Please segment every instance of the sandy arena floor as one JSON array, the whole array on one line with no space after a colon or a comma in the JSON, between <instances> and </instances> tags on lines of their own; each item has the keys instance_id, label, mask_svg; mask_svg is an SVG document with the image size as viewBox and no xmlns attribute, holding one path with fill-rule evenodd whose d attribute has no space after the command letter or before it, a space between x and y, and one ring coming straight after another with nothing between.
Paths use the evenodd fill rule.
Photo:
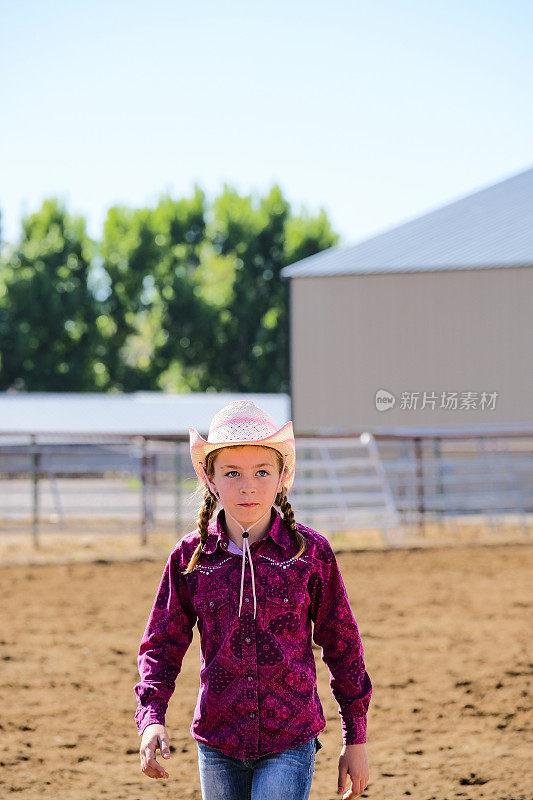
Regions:
<instances>
[{"instance_id":1,"label":"sandy arena floor","mask_svg":"<svg viewBox=\"0 0 533 800\"><path fill-rule=\"evenodd\" d=\"M337 555L365 647L365 659L374 687L369 716L368 743L370 783L363 797L388 800L410 797L414 800L477 800L529 800L533 795L533 766L529 688L533 665L530 644L533 544L512 544L504 546L467 546L396 551L343 552ZM137 650L166 557L154 561L58 564L0 567L1 632L0 797L53 798L60 800L148 800L200 800L195 742L188 733L198 690L199 653L197 632L186 656L166 718L173 752L165 766L171 775L167 781L152 781L139 772L139 741L134 723ZM336 799L338 753L341 746L340 723L320 651L316 651L320 695L328 728L319 736L325 747L317 755L311 800Z\"/></svg>"}]
</instances>

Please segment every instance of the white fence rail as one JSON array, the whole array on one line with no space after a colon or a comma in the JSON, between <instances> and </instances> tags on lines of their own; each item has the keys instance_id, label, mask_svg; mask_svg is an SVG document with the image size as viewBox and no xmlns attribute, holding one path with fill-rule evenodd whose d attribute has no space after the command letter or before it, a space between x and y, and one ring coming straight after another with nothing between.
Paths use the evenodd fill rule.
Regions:
<instances>
[{"instance_id":1,"label":"white fence rail","mask_svg":"<svg viewBox=\"0 0 533 800\"><path fill-rule=\"evenodd\" d=\"M336 438L299 438L297 443L298 453L298 467L291 495L291 502L298 520L311 527L331 531L375 528L382 531L388 543L401 543L401 526L386 473L380 460L374 437L367 432L359 436L344 439Z\"/></svg>"},{"instance_id":2,"label":"white fence rail","mask_svg":"<svg viewBox=\"0 0 533 800\"><path fill-rule=\"evenodd\" d=\"M401 544L403 526L418 525L422 533L426 522L475 515L493 529L502 520L511 518L519 522L526 534L532 532L533 504L533 430L512 436L487 433L456 436L384 436L360 435L297 438L297 472L290 498L298 521L325 532L378 528L388 544ZM186 440L163 441L141 437L74 438L18 437L0 436L0 531L33 532L34 538L48 530L80 532L139 529L143 543L151 529L172 530L179 536L194 528L198 498L193 497L196 485Z\"/></svg>"}]
</instances>

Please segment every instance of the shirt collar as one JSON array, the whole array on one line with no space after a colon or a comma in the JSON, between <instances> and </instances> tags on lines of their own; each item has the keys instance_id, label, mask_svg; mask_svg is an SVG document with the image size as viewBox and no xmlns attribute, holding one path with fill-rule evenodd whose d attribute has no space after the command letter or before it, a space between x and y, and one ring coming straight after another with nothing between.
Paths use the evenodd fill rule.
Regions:
<instances>
[{"instance_id":1,"label":"shirt collar","mask_svg":"<svg viewBox=\"0 0 533 800\"><path fill-rule=\"evenodd\" d=\"M213 553L219 544L224 551L228 549L229 538L224 523L225 519L224 514L224 509L220 509L216 517L209 522L208 529L208 535L205 543L202 549L203 553ZM290 542L290 535L278 511L274 509L274 518L269 529L264 536L263 539L270 536L277 545L283 549L289 546Z\"/></svg>"}]
</instances>

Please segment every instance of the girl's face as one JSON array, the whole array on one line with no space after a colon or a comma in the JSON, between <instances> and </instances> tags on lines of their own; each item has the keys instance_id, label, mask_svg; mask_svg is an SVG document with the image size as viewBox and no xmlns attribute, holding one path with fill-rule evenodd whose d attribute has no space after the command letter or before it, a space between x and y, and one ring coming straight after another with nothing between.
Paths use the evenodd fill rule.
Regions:
<instances>
[{"instance_id":1,"label":"girl's face","mask_svg":"<svg viewBox=\"0 0 533 800\"><path fill-rule=\"evenodd\" d=\"M223 448L217 452L214 461L214 475L212 481L218 492L223 506L244 528L257 520L272 507L275 497L275 493L280 477L280 467L276 454L271 448L253 445L246 445L238 447Z\"/></svg>"}]
</instances>

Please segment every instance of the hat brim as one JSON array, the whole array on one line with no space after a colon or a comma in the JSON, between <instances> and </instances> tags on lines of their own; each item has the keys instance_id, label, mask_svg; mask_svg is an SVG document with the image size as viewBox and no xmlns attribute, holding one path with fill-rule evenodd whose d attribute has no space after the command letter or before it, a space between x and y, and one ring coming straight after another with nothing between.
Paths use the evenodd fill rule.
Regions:
<instances>
[{"instance_id":1,"label":"hat brim","mask_svg":"<svg viewBox=\"0 0 533 800\"><path fill-rule=\"evenodd\" d=\"M226 447L251 445L271 447L279 452L283 457L287 456L286 467L287 476L282 483L288 493L293 485L295 470L295 443L292 422L288 422L273 434L264 438L255 440L219 442L209 442L200 435L196 429L189 427L190 441L190 450L193 467L200 481L206 483L200 466L205 466L207 455L216 450Z\"/></svg>"}]
</instances>

